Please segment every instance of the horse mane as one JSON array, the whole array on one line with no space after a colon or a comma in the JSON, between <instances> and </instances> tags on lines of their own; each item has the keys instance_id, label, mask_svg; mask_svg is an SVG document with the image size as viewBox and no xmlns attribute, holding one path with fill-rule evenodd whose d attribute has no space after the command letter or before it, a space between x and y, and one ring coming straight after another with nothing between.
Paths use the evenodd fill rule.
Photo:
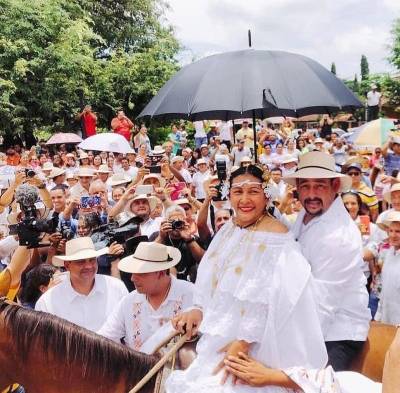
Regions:
<instances>
[{"instance_id":1,"label":"horse mane","mask_svg":"<svg viewBox=\"0 0 400 393\"><path fill-rule=\"evenodd\" d=\"M4 316L5 325L15 339L16 351L26 359L31 350L40 350L53 361L58 361L65 372L71 369L71 364L76 364L82 373L82 378L101 378L106 376L104 383L116 384L123 376L127 384L127 388L131 389L154 365L159 358L156 356L143 354L94 333L56 316L43 312L31 310L9 302L5 299L0 299L0 315ZM76 378L76 374L72 377Z\"/></svg>"}]
</instances>

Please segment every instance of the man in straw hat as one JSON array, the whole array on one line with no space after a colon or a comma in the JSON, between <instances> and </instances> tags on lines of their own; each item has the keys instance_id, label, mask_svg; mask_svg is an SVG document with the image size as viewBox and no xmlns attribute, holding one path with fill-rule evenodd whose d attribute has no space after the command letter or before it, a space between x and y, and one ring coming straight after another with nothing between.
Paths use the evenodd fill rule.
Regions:
<instances>
[{"instance_id":1,"label":"man in straw hat","mask_svg":"<svg viewBox=\"0 0 400 393\"><path fill-rule=\"evenodd\" d=\"M322 329L328 352L329 363L337 372L348 369L352 360L362 348L368 333L371 316L368 306L368 296L365 277L363 273L362 242L358 228L348 213L338 193L350 189L352 181L348 176L335 172L335 162L333 157L325 153L311 152L301 156L297 171L285 177L286 183L296 186L300 201L304 208L299 214L293 228L294 235L299 242L303 253L310 264L316 283L316 297L318 304Z\"/></svg>"},{"instance_id":2,"label":"man in straw hat","mask_svg":"<svg viewBox=\"0 0 400 393\"><path fill-rule=\"evenodd\" d=\"M140 194L136 193L136 187L132 186L127 189L116 205L111 208L109 212L109 218L114 217L123 211L124 211L130 215L139 217L143 220L140 226L140 234L150 237L154 233L158 231L160 227L160 219L153 219L150 217L151 213L157 206L157 199L155 196L144 194Z\"/></svg>"},{"instance_id":3,"label":"man in straw hat","mask_svg":"<svg viewBox=\"0 0 400 393\"><path fill-rule=\"evenodd\" d=\"M144 342L150 337L163 325L168 322L183 310L192 306L193 284L186 281L180 280L170 274L169 269L178 264L181 257L180 251L175 248L152 242L141 242L133 254L124 258L119 262L118 268L122 271L132 274L131 279L135 286L136 290L125 296L115 308L98 333L120 343L121 338L125 338L126 345L140 351Z\"/></svg>"},{"instance_id":4,"label":"man in straw hat","mask_svg":"<svg viewBox=\"0 0 400 393\"><path fill-rule=\"evenodd\" d=\"M400 304L399 300L400 296L400 288L399 284L400 280L400 256L399 252L400 248L400 211L392 211L387 214L383 224L387 229L389 240L390 248L384 255L381 277L382 283L382 290L379 297L380 298L377 312L375 316L375 320L388 324L396 325L400 324Z\"/></svg>"},{"instance_id":5,"label":"man in straw hat","mask_svg":"<svg viewBox=\"0 0 400 393\"><path fill-rule=\"evenodd\" d=\"M58 266L64 266L68 272L61 283L45 292L36 303L35 309L39 311L45 311L93 331L97 331L104 323L109 314L114 310L118 303L128 292L122 281L112 277L97 274L97 257L110 253L108 247L96 251L93 242L90 237L80 237L66 242L66 254L53 257L53 265ZM114 246L116 253L121 251Z\"/></svg>"}]
</instances>

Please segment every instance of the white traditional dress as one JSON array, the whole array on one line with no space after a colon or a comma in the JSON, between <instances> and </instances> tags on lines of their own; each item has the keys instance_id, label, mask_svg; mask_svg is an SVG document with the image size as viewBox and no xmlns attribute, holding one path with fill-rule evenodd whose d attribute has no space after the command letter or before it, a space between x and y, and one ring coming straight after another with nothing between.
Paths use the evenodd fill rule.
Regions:
<instances>
[{"instance_id":1,"label":"white traditional dress","mask_svg":"<svg viewBox=\"0 0 400 393\"><path fill-rule=\"evenodd\" d=\"M166 393L217 393L240 392L258 393L265 392L288 392L287 389L277 387L257 388L241 385L233 386L230 379L224 386L220 384L222 373L212 376L214 369L225 355L217 351L234 340L244 340L250 344L250 356L272 368L304 367L308 369L322 369L328 360L312 291L312 278L309 265L299 251L299 247L290 233L285 234L255 231L240 228L228 222L216 235L200 264L195 288L194 301L195 307L203 310L203 320L200 327L202 335L197 346L198 357L186 371L174 371L166 382Z\"/></svg>"}]
</instances>

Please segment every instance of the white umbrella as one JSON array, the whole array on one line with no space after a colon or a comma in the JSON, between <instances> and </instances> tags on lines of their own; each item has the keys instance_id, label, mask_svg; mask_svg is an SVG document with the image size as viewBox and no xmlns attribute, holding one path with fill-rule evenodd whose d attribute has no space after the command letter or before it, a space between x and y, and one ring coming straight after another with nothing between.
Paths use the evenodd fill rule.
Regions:
<instances>
[{"instance_id":1,"label":"white umbrella","mask_svg":"<svg viewBox=\"0 0 400 393\"><path fill-rule=\"evenodd\" d=\"M134 151L131 147L129 143L122 135L115 133L102 133L89 137L79 144L78 147L83 150L92 150L119 153L125 154L130 153Z\"/></svg>"}]
</instances>

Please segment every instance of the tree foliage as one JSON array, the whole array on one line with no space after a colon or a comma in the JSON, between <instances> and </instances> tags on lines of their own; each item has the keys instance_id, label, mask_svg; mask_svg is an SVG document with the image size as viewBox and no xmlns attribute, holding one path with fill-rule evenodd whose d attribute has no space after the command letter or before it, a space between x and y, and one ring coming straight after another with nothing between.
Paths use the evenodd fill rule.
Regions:
<instances>
[{"instance_id":1,"label":"tree foliage","mask_svg":"<svg viewBox=\"0 0 400 393\"><path fill-rule=\"evenodd\" d=\"M336 66L334 62L332 62L331 67L331 71L330 69L331 73L333 73L335 76L336 74Z\"/></svg>"},{"instance_id":2,"label":"tree foliage","mask_svg":"<svg viewBox=\"0 0 400 393\"><path fill-rule=\"evenodd\" d=\"M361 80L367 80L369 76L369 66L367 58L365 55L362 55L361 57L360 66L361 76Z\"/></svg>"},{"instance_id":3,"label":"tree foliage","mask_svg":"<svg viewBox=\"0 0 400 393\"><path fill-rule=\"evenodd\" d=\"M74 125L74 117L84 104L90 103L100 115L100 126L107 127L116 108L123 107L129 115L135 116L162 85L177 69L175 58L179 46L170 29L161 25L162 10L154 0L116 0L112 1L44 0L0 0L0 98L0 132L22 134L46 127L54 131L71 129ZM111 24L121 20L113 32ZM123 7L127 10L122 19L121 14Z\"/></svg>"}]
</instances>

